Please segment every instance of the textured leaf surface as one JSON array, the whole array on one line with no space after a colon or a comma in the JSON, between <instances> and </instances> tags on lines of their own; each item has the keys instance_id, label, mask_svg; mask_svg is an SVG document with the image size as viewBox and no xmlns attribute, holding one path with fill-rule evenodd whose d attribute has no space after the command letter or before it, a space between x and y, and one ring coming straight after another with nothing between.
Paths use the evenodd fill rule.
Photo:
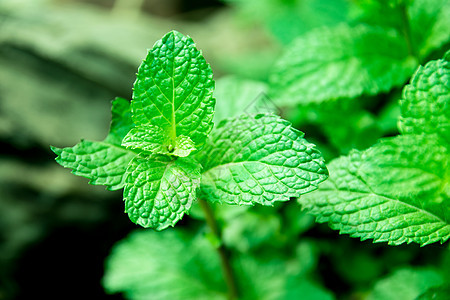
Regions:
<instances>
[{"instance_id":1,"label":"textured leaf surface","mask_svg":"<svg viewBox=\"0 0 450 300\"><path fill-rule=\"evenodd\" d=\"M290 123L274 115L269 114L249 115L243 115L237 118L223 121L213 131L207 144L201 153L199 158L204 168L201 187L201 191L207 195L207 199L234 204L244 204L251 205L255 203L272 206L275 201L287 201L291 197L298 197L303 194L316 189L318 184L327 178L327 170L321 155L314 145L307 142L303 137L302 133L291 127Z\"/></svg>"},{"instance_id":2,"label":"textured leaf surface","mask_svg":"<svg viewBox=\"0 0 450 300\"><path fill-rule=\"evenodd\" d=\"M193 39L183 36L180 32L172 31L157 42L139 68L136 81L134 87L132 104L133 120L137 125L149 125L158 126L169 139L174 147L176 139L180 134L190 138L197 148L201 147L213 125L212 121L215 101L212 96L214 85L212 70L203 57L200 51L196 49Z\"/></svg>"},{"instance_id":3,"label":"textured leaf surface","mask_svg":"<svg viewBox=\"0 0 450 300\"><path fill-rule=\"evenodd\" d=\"M127 299L152 299L156 300L177 299L186 299L190 300L197 299L218 299L223 300L227 299L225 285L221 275L219 258L209 242L201 236L196 236L177 229L169 229L162 232L147 231L136 231L120 242L114 247L106 265L106 270L103 285L108 293L124 292Z\"/></svg>"},{"instance_id":4,"label":"textured leaf surface","mask_svg":"<svg viewBox=\"0 0 450 300\"><path fill-rule=\"evenodd\" d=\"M301 103L317 102L344 97L351 98L366 94L372 95L381 92L387 91L393 87L403 84L410 76L417 64L415 58L409 57L404 41L395 32L365 25L350 27L346 25L341 25L334 28L322 28L314 30L296 39L278 61L271 77L271 97L279 99L279 103L285 105Z\"/></svg>"},{"instance_id":5,"label":"textured leaf surface","mask_svg":"<svg viewBox=\"0 0 450 300\"><path fill-rule=\"evenodd\" d=\"M349 156L337 158L329 164L330 177L316 192L303 197L298 201L313 214L319 222L328 222L332 228L363 240L372 239L376 242L387 242L394 245L414 242L424 245L438 241L443 242L450 238L450 179L448 149L431 138L409 135L385 140L363 152L354 151Z\"/></svg>"},{"instance_id":6,"label":"textured leaf surface","mask_svg":"<svg viewBox=\"0 0 450 300\"><path fill-rule=\"evenodd\" d=\"M170 140L164 133L161 128L153 125L142 125L132 129L125 137L122 142L122 146L127 148L145 151L150 152L157 154L165 154L169 153Z\"/></svg>"},{"instance_id":7,"label":"textured leaf surface","mask_svg":"<svg viewBox=\"0 0 450 300\"><path fill-rule=\"evenodd\" d=\"M443 137L450 143L450 50L447 56L443 59L431 61L424 66L419 67L412 79L410 84L405 87L403 91L403 98L400 102L402 115L399 120L399 129L404 134L437 134Z\"/></svg>"},{"instance_id":8,"label":"textured leaf surface","mask_svg":"<svg viewBox=\"0 0 450 300\"><path fill-rule=\"evenodd\" d=\"M89 183L96 185L106 185L107 189L114 190L121 189L124 185L124 176L128 163L135 157L136 153L120 146L120 143L127 131L133 127L131 119L130 108L130 103L126 100L121 98L117 98L113 101L112 110L112 122L109 134L103 142L90 141L84 140L72 147L61 148L51 147L52 151L59 156L55 160L64 167L72 169L73 174L90 179Z\"/></svg>"},{"instance_id":9,"label":"textured leaf surface","mask_svg":"<svg viewBox=\"0 0 450 300\"><path fill-rule=\"evenodd\" d=\"M409 268L407 269L402 269L398 270L392 274L376 283L375 287L367 299L372 300L398 299L399 300L414 300L429 288L442 284L443 280L439 273L432 269L415 269Z\"/></svg>"},{"instance_id":10,"label":"textured leaf surface","mask_svg":"<svg viewBox=\"0 0 450 300\"><path fill-rule=\"evenodd\" d=\"M126 183L124 191L125 210L133 222L147 228L150 227L159 230L165 229L169 226L174 226L190 208L193 202L196 198L196 190L200 183L200 172L201 166L194 160L187 158L179 158L174 161L171 157L160 155L148 155L141 153L132 160L129 165L126 174Z\"/></svg>"}]
</instances>

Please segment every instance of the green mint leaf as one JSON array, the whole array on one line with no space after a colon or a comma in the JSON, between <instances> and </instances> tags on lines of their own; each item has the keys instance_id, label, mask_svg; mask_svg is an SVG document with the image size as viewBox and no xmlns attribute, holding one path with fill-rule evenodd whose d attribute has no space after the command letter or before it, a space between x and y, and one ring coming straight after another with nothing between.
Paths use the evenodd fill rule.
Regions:
<instances>
[{"instance_id":1,"label":"green mint leaf","mask_svg":"<svg viewBox=\"0 0 450 300\"><path fill-rule=\"evenodd\" d=\"M303 196L299 202L315 216L318 222L328 222L331 227L353 237L359 237L363 240L372 239L376 242L387 242L392 245L415 242L424 245L438 241L442 243L450 238L450 181L448 149L433 138L425 136L406 135L384 140L363 152L354 151L350 155L333 160L328 166L330 173L329 179L321 185L315 193Z\"/></svg>"},{"instance_id":2,"label":"green mint leaf","mask_svg":"<svg viewBox=\"0 0 450 300\"><path fill-rule=\"evenodd\" d=\"M179 229L169 229L162 232L147 231L136 231L114 246L106 264L106 268L103 285L108 293L123 292L127 299L153 299L157 300L174 299L185 299L189 300L200 299L225 300L227 292L221 273L219 257L209 242L200 235L195 235Z\"/></svg>"},{"instance_id":3,"label":"green mint leaf","mask_svg":"<svg viewBox=\"0 0 450 300\"><path fill-rule=\"evenodd\" d=\"M233 266L239 278L240 290L244 294L242 299L247 300L257 299L266 300L280 300L303 299L331 300L335 299L332 294L320 285L301 275L299 267L303 258L298 258L294 261L301 262L297 264L292 261L286 260L279 257L267 259L263 259L242 254L233 261Z\"/></svg>"},{"instance_id":4,"label":"green mint leaf","mask_svg":"<svg viewBox=\"0 0 450 300\"><path fill-rule=\"evenodd\" d=\"M133 119L137 126L147 125L160 127L163 137L167 137L168 146L175 147L175 153L184 153L189 150L186 143L182 143L185 148L181 152L177 152L176 145L177 137L182 135L191 139L195 148L200 149L204 143L213 125L212 121L215 101L212 96L214 85L212 70L196 47L192 39L172 30L154 45L139 68L136 81L134 85L132 105ZM158 136L153 143L157 143L160 136Z\"/></svg>"},{"instance_id":5,"label":"green mint leaf","mask_svg":"<svg viewBox=\"0 0 450 300\"><path fill-rule=\"evenodd\" d=\"M179 135L176 140L175 143L175 147L173 153L173 155L181 157L184 157L189 156L192 151L196 150L195 146L192 140L188 137L183 135Z\"/></svg>"},{"instance_id":6,"label":"green mint leaf","mask_svg":"<svg viewBox=\"0 0 450 300\"><path fill-rule=\"evenodd\" d=\"M122 292L129 299L184 299L188 300L203 299L223 300L228 299L226 288L220 267L220 261L216 251L204 235L189 233L178 228L166 230L162 232L147 231L135 231L114 246L110 255L107 260L105 275L102 283L108 293ZM237 283L240 289L240 300L276 300L307 299L330 300L334 299L330 292L308 278L301 275L301 259L289 260L281 258L261 259L246 255L241 255L231 260Z\"/></svg>"},{"instance_id":7,"label":"green mint leaf","mask_svg":"<svg viewBox=\"0 0 450 300\"><path fill-rule=\"evenodd\" d=\"M165 135L161 128L153 125L142 125L132 129L125 137L122 142L122 146L127 148L149 152L156 154L175 155L175 156L184 157L188 156L192 151L196 150L194 144L190 138L183 135L176 136L175 144L173 145L169 138Z\"/></svg>"},{"instance_id":8,"label":"green mint leaf","mask_svg":"<svg viewBox=\"0 0 450 300\"><path fill-rule=\"evenodd\" d=\"M223 121L212 132L209 140L199 157L204 169L201 187L201 191L206 195L206 199L233 204L243 204L252 205L256 203L264 205L272 205L276 201L288 201L290 197L298 197L303 194L316 189L318 184L327 178L327 171L322 157L313 144L308 143L303 137L303 133L291 127L290 123L274 115L269 114L249 115L245 114L237 118Z\"/></svg>"},{"instance_id":9,"label":"green mint leaf","mask_svg":"<svg viewBox=\"0 0 450 300\"><path fill-rule=\"evenodd\" d=\"M267 84L263 82L240 78L235 76L226 76L217 80L214 92L214 97L216 100L216 107L214 117L215 124L217 124L224 119L238 116L244 112L255 113L274 112L276 112L275 107L271 107L269 102L265 97L268 88Z\"/></svg>"},{"instance_id":10,"label":"green mint leaf","mask_svg":"<svg viewBox=\"0 0 450 300\"><path fill-rule=\"evenodd\" d=\"M449 284L438 287L433 287L429 289L424 293L419 296L416 300L448 300L448 296L450 295L450 286Z\"/></svg>"},{"instance_id":11,"label":"green mint leaf","mask_svg":"<svg viewBox=\"0 0 450 300\"><path fill-rule=\"evenodd\" d=\"M237 12L238 16L246 22L251 21L255 21L259 23L263 23L272 34L276 38L283 44L288 44L296 37L314 28L325 26L333 26L346 21L348 13L349 1L341 0L323 0L319 1L313 0L276 1L270 0L224 0L230 3Z\"/></svg>"},{"instance_id":12,"label":"green mint leaf","mask_svg":"<svg viewBox=\"0 0 450 300\"><path fill-rule=\"evenodd\" d=\"M372 291L367 298L367 300L375 300L396 299L413 300L432 287L437 286L443 283L442 277L436 270L429 268L405 268L396 271L385 278L384 278L376 283Z\"/></svg>"},{"instance_id":13,"label":"green mint leaf","mask_svg":"<svg viewBox=\"0 0 450 300\"><path fill-rule=\"evenodd\" d=\"M363 24L356 26L340 25L334 28L322 28L314 30L296 39L278 61L271 76L271 88L270 95L284 105L304 104L312 102L322 102L330 99L345 98L353 98L365 94L372 95L390 90L394 86L402 85L409 77L417 65L416 60L409 55L403 39L393 30L388 30Z\"/></svg>"},{"instance_id":14,"label":"green mint leaf","mask_svg":"<svg viewBox=\"0 0 450 300\"><path fill-rule=\"evenodd\" d=\"M401 116L399 120L399 130L404 134L437 134L445 139L450 143L450 111L449 107L450 99L450 50L445 58L428 62L424 67L420 66L412 78L411 83L404 88L403 93L403 98L400 102L401 110Z\"/></svg>"},{"instance_id":15,"label":"green mint leaf","mask_svg":"<svg viewBox=\"0 0 450 300\"><path fill-rule=\"evenodd\" d=\"M51 147L52 151L59 156L55 160L64 167L72 169L73 174L90 179L89 183L96 185L106 185L108 190L115 190L123 188L125 179L124 176L128 163L136 156L135 152L126 149L120 146L120 143L126 133L134 126L131 120L130 105L129 101L121 98L116 98L112 104L112 120L109 134L104 141L100 142L83 140L73 147L59 148L55 147Z\"/></svg>"},{"instance_id":16,"label":"green mint leaf","mask_svg":"<svg viewBox=\"0 0 450 300\"><path fill-rule=\"evenodd\" d=\"M408 12L410 18L409 22L411 27L411 32L414 46L418 48L419 56L422 58L426 58L428 54L444 45L450 41L450 35L448 34L450 31L450 0L412 0Z\"/></svg>"},{"instance_id":17,"label":"green mint leaf","mask_svg":"<svg viewBox=\"0 0 450 300\"><path fill-rule=\"evenodd\" d=\"M170 139L166 136L161 128L157 126L151 125L141 125L132 129L131 129L125 137L122 142L122 146L127 148L155 153L156 154L165 154L169 153L169 147L173 147L170 143Z\"/></svg>"},{"instance_id":18,"label":"green mint leaf","mask_svg":"<svg viewBox=\"0 0 450 300\"><path fill-rule=\"evenodd\" d=\"M196 190L200 183L200 173L201 167L195 160L188 158L183 158L173 159L172 157L161 155L148 155L142 152L132 160L129 164L126 174L124 193L125 211L133 222L147 228L154 228L161 231L169 226L174 226L190 208L193 202L196 198Z\"/></svg>"}]
</instances>

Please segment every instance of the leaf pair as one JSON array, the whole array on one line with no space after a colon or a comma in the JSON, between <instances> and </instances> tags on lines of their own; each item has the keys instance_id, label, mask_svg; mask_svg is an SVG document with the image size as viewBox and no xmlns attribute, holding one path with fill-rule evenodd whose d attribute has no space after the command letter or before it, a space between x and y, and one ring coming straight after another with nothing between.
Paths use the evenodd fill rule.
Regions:
<instances>
[{"instance_id":1,"label":"leaf pair","mask_svg":"<svg viewBox=\"0 0 450 300\"><path fill-rule=\"evenodd\" d=\"M83 141L76 146L62 149L52 147L60 164L73 169L73 173L89 178L91 184L103 184L112 190L124 188L125 210L132 221L142 226L160 230L172 226L190 210L192 204L197 198L197 190L207 200L238 204L254 204L273 205L273 201L285 201L317 188L318 184L327 178L327 170L319 152L303 138L303 133L293 129L289 123L272 114L245 115L225 120L208 136L213 126L214 100L212 95L214 86L211 69L191 39L173 30L156 43L138 70L131 103L118 97L113 103L113 115L110 133L103 142Z\"/></svg>"},{"instance_id":2,"label":"leaf pair","mask_svg":"<svg viewBox=\"0 0 450 300\"><path fill-rule=\"evenodd\" d=\"M424 245L438 241L442 243L450 238L450 141L449 137L450 115L449 103L450 99L450 51L441 60L432 61L417 70L410 83L403 91L403 98L400 102L402 114L399 120L399 129L402 135L384 139L372 147L362 152L354 151L348 156L335 159L328 165L331 176L313 195L308 195L299 200L302 205L313 213L319 222L328 222L332 228L362 239L372 239L376 242L387 242L394 245L414 242Z\"/></svg>"},{"instance_id":3,"label":"leaf pair","mask_svg":"<svg viewBox=\"0 0 450 300\"><path fill-rule=\"evenodd\" d=\"M191 39L173 30L158 41L140 66L134 86L132 103L118 97L113 103L113 115L110 133L104 142L93 142L83 141L74 147L61 149L52 148L58 156L57 161L62 165L73 169L75 174L90 178L92 184L104 184L111 190L124 188L125 210L132 221L145 227L163 229L176 223L190 207L196 196L196 190L200 183L200 164L188 156L194 151L202 147L213 125L212 120L215 100L212 96L214 85L211 69Z\"/></svg>"}]
</instances>

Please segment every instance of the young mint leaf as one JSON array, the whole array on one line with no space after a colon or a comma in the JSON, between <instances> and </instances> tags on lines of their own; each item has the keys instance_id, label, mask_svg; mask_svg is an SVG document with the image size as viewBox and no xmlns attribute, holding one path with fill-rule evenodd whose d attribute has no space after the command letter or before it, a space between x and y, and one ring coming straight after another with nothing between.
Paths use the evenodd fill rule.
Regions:
<instances>
[{"instance_id":1,"label":"young mint leaf","mask_svg":"<svg viewBox=\"0 0 450 300\"><path fill-rule=\"evenodd\" d=\"M195 146L192 140L188 137L183 135L179 135L176 140L175 143L175 149L174 147L173 155L181 157L185 157L189 155L192 151L196 150Z\"/></svg>"},{"instance_id":2,"label":"young mint leaf","mask_svg":"<svg viewBox=\"0 0 450 300\"><path fill-rule=\"evenodd\" d=\"M170 143L169 139L164 133L160 127L152 125L142 125L131 129L125 137L122 142L122 146L128 148L132 149L145 151L157 154L166 154L170 151L164 146Z\"/></svg>"},{"instance_id":3,"label":"young mint leaf","mask_svg":"<svg viewBox=\"0 0 450 300\"><path fill-rule=\"evenodd\" d=\"M405 268L396 271L392 274L376 283L374 288L367 298L369 300L401 299L402 300L414 300L429 288L437 286L443 283L442 277L436 270L429 268Z\"/></svg>"},{"instance_id":4,"label":"young mint leaf","mask_svg":"<svg viewBox=\"0 0 450 300\"><path fill-rule=\"evenodd\" d=\"M442 243L450 238L450 181L448 149L432 137L411 135L407 135L384 140L363 152L354 151L350 155L333 160L329 165L330 177L315 193L301 197L298 201L316 217L318 222L328 222L332 228L354 237L359 237L363 240L372 239L376 242L387 242L392 245L415 242L424 245L438 241Z\"/></svg>"},{"instance_id":5,"label":"young mint leaf","mask_svg":"<svg viewBox=\"0 0 450 300\"><path fill-rule=\"evenodd\" d=\"M83 140L73 147L59 148L55 147L51 147L52 151L59 156L55 160L64 167L71 168L73 174L90 179L89 183L96 185L106 185L108 190L115 190L123 188L124 184L124 176L128 163L135 157L136 153L120 146L120 143L125 134L134 126L131 120L130 107L129 101L121 98L116 98L112 104L112 119L110 132L103 142L99 142Z\"/></svg>"},{"instance_id":6,"label":"young mint leaf","mask_svg":"<svg viewBox=\"0 0 450 300\"><path fill-rule=\"evenodd\" d=\"M256 203L264 205L272 205L276 201L287 201L291 197L298 197L303 194L316 189L318 184L327 178L327 170L321 155L314 145L307 142L303 137L303 133L291 127L290 123L274 115L268 114L248 115L244 114L234 119L228 119L222 122L212 132L209 140L199 157L204 169L202 180L201 190L209 200L235 204L241 204L252 205Z\"/></svg>"},{"instance_id":7,"label":"young mint leaf","mask_svg":"<svg viewBox=\"0 0 450 300\"><path fill-rule=\"evenodd\" d=\"M127 169L126 174L124 193L125 210L133 222L147 228L154 228L161 231L169 226L174 226L190 208L193 202L196 198L196 190L200 183L200 173L201 167L195 160L188 158L183 158L173 159L172 157L161 155L148 155L142 152L130 162Z\"/></svg>"},{"instance_id":8,"label":"young mint leaf","mask_svg":"<svg viewBox=\"0 0 450 300\"><path fill-rule=\"evenodd\" d=\"M417 64L416 59L410 56L404 41L394 30L389 30L362 24L354 27L342 24L334 28L322 28L314 30L296 39L278 61L271 76L271 88L270 95L284 105L293 105L299 103L322 102L330 99L343 98L352 98L365 94L371 95L387 91L394 87L402 84L409 78Z\"/></svg>"},{"instance_id":9,"label":"young mint leaf","mask_svg":"<svg viewBox=\"0 0 450 300\"><path fill-rule=\"evenodd\" d=\"M221 275L219 258L215 250L207 240L200 235L196 235L177 229L169 229L161 232L147 231L136 231L113 247L112 251L107 261L105 275L103 279L103 285L108 293L123 292L127 299L152 299L156 300L177 299L202 299L223 300L227 299L225 285Z\"/></svg>"},{"instance_id":10,"label":"young mint leaf","mask_svg":"<svg viewBox=\"0 0 450 300\"><path fill-rule=\"evenodd\" d=\"M134 85L132 105L133 121L139 126L147 125L159 127L163 136L158 135L154 141L150 139L149 143L156 144L162 140L167 151L176 154L201 148L205 141L213 125L212 121L215 101L212 95L214 87L212 71L191 38L187 37L176 31L171 31L155 44L139 68L136 81ZM183 151L177 152L177 138L181 135L190 138L193 144L191 148L187 149L187 143L183 143Z\"/></svg>"},{"instance_id":11,"label":"young mint leaf","mask_svg":"<svg viewBox=\"0 0 450 300\"><path fill-rule=\"evenodd\" d=\"M401 110L401 115L398 126L400 131L404 134L436 134L444 138L450 144L450 109L449 105L450 101L450 51L448 51L445 58L428 62L424 67L420 66L412 78L411 83L404 88L403 93L403 98L400 102Z\"/></svg>"}]
</instances>

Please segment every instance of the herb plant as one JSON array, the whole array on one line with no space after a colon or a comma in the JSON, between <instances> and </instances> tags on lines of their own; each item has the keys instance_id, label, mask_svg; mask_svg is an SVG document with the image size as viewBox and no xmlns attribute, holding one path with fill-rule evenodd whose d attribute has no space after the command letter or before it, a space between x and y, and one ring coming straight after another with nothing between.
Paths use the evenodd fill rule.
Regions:
<instances>
[{"instance_id":1,"label":"herb plant","mask_svg":"<svg viewBox=\"0 0 450 300\"><path fill-rule=\"evenodd\" d=\"M222 121L212 131L215 100L212 95L214 87L211 69L191 39L173 30L157 42L139 68L133 91L133 99L131 103L121 98L114 99L112 106L112 122L109 135L101 142L83 141L73 147L51 149L58 155L57 162L66 167L73 169L73 173L90 179L90 183L105 185L112 190L124 188L125 211L133 222L147 228L162 230L174 225L189 211L194 202L198 202L203 209L213 237L219 244L218 248L231 299L238 295L226 251L220 244L220 233L208 202L220 202L239 205L251 205L258 204L272 206L278 201L286 201L316 189L319 183L325 180L328 174L322 157L313 144L307 142L303 137L303 133L293 128L290 123L273 114L247 114Z\"/></svg>"},{"instance_id":2,"label":"herb plant","mask_svg":"<svg viewBox=\"0 0 450 300\"><path fill-rule=\"evenodd\" d=\"M317 273L319 257L329 257L339 274L355 286L348 299L447 299L450 279L450 257L448 249L442 252L442 266L421 268L405 267L413 258L404 257L401 246L384 256L388 261L395 257L395 268L374 260L375 247L357 249L342 237L343 242L314 239L304 233L311 229L313 222L324 223L343 234L388 245L445 243L450 237L450 108L450 51L445 52L450 41L449 1L404 0L330 1L289 1L280 6L277 0L253 1L233 0L236 8L253 12L255 4L267 13L260 18L285 48L264 82L228 76L213 82L211 69L191 39L175 31L170 32L157 42L139 68L131 102L117 97L112 104L112 121L109 135L101 142L83 141L71 148L51 148L58 155L57 162L90 179L90 183L104 185L111 190L123 189L125 211L133 223L158 230L138 230L115 246L107 263L103 285L108 292L121 292L133 299L335 299ZM316 126L324 137L310 144L290 121L297 126ZM304 13L320 5L327 18L326 26L319 26L318 19ZM303 23L286 30L280 15L286 20ZM368 108L376 101L383 108L378 116ZM278 106L263 109L265 98L266 94ZM171 229L186 214L190 214L189 222ZM258 106L252 113L237 114L252 105ZM335 9L344 3L349 15ZM326 167L318 147L330 161ZM274 111L282 114L288 121L276 115ZM395 111L399 102L398 119Z\"/></svg>"}]
</instances>

